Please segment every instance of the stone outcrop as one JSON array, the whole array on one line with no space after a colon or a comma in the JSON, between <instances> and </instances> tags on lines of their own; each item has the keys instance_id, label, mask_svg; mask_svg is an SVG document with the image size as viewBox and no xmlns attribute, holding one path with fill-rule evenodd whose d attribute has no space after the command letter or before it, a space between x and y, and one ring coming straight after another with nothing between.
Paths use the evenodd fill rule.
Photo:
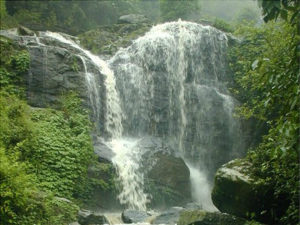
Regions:
<instances>
[{"instance_id":1,"label":"stone outcrop","mask_svg":"<svg viewBox=\"0 0 300 225\"><path fill-rule=\"evenodd\" d=\"M245 225L250 224L255 225L259 225L259 223L253 222L249 223L247 220L233 216L228 214L216 212L208 212L200 210L196 211L183 211L180 216L178 223L178 225L188 225L192 224L197 225Z\"/></svg>"},{"instance_id":2,"label":"stone outcrop","mask_svg":"<svg viewBox=\"0 0 300 225\"><path fill-rule=\"evenodd\" d=\"M212 193L212 199L215 206L222 212L228 213L237 216L250 219L255 219L262 222L266 221L266 218L270 217L270 212L264 209L268 209L271 199L270 192L269 194L270 189L257 179L255 179L249 176L251 164L244 159L237 159L231 161L220 168L217 172L215 178L215 182L214 187Z\"/></svg>"},{"instance_id":3,"label":"stone outcrop","mask_svg":"<svg viewBox=\"0 0 300 225\"><path fill-rule=\"evenodd\" d=\"M152 25L148 23L134 24L124 23L126 24L121 24L103 25L96 29L91 30L79 35L80 42L85 48L89 50L95 54L102 55L111 56L116 53L118 49L127 47L131 44L133 40L143 35L150 30L151 26Z\"/></svg>"},{"instance_id":4,"label":"stone outcrop","mask_svg":"<svg viewBox=\"0 0 300 225\"><path fill-rule=\"evenodd\" d=\"M124 211L123 211L121 216L124 223L131 223L146 222L147 218L149 218L151 215L144 211L130 210L126 210Z\"/></svg>"},{"instance_id":5,"label":"stone outcrop","mask_svg":"<svg viewBox=\"0 0 300 225\"><path fill-rule=\"evenodd\" d=\"M99 225L104 224L108 224L108 221L105 216L102 215L88 210L80 210L78 216L78 221L80 225L92 225L96 224Z\"/></svg>"},{"instance_id":6,"label":"stone outcrop","mask_svg":"<svg viewBox=\"0 0 300 225\"><path fill-rule=\"evenodd\" d=\"M165 211L156 217L151 223L154 224L177 224L179 218L181 213L184 209L185 208L179 207L172 207L172 208Z\"/></svg>"}]
</instances>

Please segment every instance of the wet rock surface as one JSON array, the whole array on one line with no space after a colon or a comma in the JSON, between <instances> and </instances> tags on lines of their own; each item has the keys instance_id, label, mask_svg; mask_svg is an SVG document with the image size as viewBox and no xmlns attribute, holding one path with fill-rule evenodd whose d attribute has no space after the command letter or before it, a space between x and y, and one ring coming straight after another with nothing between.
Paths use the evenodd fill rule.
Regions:
<instances>
[{"instance_id":1,"label":"wet rock surface","mask_svg":"<svg viewBox=\"0 0 300 225\"><path fill-rule=\"evenodd\" d=\"M124 223L131 223L146 222L147 218L149 218L151 215L148 213L144 211L132 210L126 210L122 212L122 216L121 216Z\"/></svg>"}]
</instances>

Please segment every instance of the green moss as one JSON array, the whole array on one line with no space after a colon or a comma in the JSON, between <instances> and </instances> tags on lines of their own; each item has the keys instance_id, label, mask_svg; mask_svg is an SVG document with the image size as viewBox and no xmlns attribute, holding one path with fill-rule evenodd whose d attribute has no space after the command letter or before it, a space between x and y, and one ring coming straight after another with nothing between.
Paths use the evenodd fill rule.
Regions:
<instances>
[{"instance_id":1,"label":"green moss","mask_svg":"<svg viewBox=\"0 0 300 225\"><path fill-rule=\"evenodd\" d=\"M178 222L178 225L186 225L191 224L196 221L201 221L205 218L206 214L206 212L204 211L185 211L180 214L180 218Z\"/></svg>"},{"instance_id":2,"label":"green moss","mask_svg":"<svg viewBox=\"0 0 300 225\"><path fill-rule=\"evenodd\" d=\"M80 35L79 36L80 41L83 46L84 47L91 51L95 54L106 54L111 55L115 53L119 48L129 46L133 40L146 33L150 28L150 24L116 24L108 26L102 26L96 29L87 32Z\"/></svg>"}]
</instances>

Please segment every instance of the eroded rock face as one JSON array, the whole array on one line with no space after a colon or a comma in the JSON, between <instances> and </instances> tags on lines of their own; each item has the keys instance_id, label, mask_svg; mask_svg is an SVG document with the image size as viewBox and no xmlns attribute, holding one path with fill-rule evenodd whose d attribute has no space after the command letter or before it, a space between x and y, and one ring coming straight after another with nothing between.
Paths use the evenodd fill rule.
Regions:
<instances>
[{"instance_id":1,"label":"eroded rock face","mask_svg":"<svg viewBox=\"0 0 300 225\"><path fill-rule=\"evenodd\" d=\"M267 218L270 216L270 212L264 210L270 207L269 206L271 197L269 188L265 186L260 182L256 178L256 180L249 176L251 164L244 159L237 159L231 161L220 168L217 172L215 178L215 182L214 187L212 193L212 199L215 206L222 212L228 213L234 215L245 218L253 218L263 222Z\"/></svg>"}]
</instances>

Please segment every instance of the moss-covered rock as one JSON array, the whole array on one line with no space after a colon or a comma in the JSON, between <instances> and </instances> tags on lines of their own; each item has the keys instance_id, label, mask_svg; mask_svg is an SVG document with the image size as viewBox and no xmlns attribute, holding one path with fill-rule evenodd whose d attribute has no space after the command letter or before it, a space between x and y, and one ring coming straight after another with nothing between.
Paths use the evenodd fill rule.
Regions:
<instances>
[{"instance_id":1,"label":"moss-covered rock","mask_svg":"<svg viewBox=\"0 0 300 225\"><path fill-rule=\"evenodd\" d=\"M142 23L138 24L117 24L106 26L100 26L99 28L91 30L85 33L78 35L82 46L89 50L95 54L102 55L112 55L120 48L129 46L133 40L146 33L151 27L151 25L147 23Z\"/></svg>"},{"instance_id":2,"label":"moss-covered rock","mask_svg":"<svg viewBox=\"0 0 300 225\"><path fill-rule=\"evenodd\" d=\"M230 214L249 219L255 219L259 221L266 221L266 219L269 215L270 212L265 211L264 209L268 208L268 204L270 204L270 197L269 189L260 179L256 178L250 176L251 172L251 163L244 159L237 159L231 161L220 168L217 172L215 178L215 182L214 187L212 193L212 199L215 205L221 212L230 213Z\"/></svg>"},{"instance_id":3,"label":"moss-covered rock","mask_svg":"<svg viewBox=\"0 0 300 225\"><path fill-rule=\"evenodd\" d=\"M215 212L209 212L201 210L197 210L199 211L183 211L180 216L178 223L178 225L188 225L192 224L197 225L259 225L259 223L255 222L251 222L241 218L235 217L235 216L223 213Z\"/></svg>"},{"instance_id":4,"label":"moss-covered rock","mask_svg":"<svg viewBox=\"0 0 300 225\"><path fill-rule=\"evenodd\" d=\"M89 209L98 209L100 208L105 210L110 209L116 209L121 207L117 198L118 190L115 181L116 176L116 172L114 167L111 162L95 162L88 168L88 176L90 180L91 184L91 189L89 193L89 197L86 201L85 207Z\"/></svg>"}]
</instances>

